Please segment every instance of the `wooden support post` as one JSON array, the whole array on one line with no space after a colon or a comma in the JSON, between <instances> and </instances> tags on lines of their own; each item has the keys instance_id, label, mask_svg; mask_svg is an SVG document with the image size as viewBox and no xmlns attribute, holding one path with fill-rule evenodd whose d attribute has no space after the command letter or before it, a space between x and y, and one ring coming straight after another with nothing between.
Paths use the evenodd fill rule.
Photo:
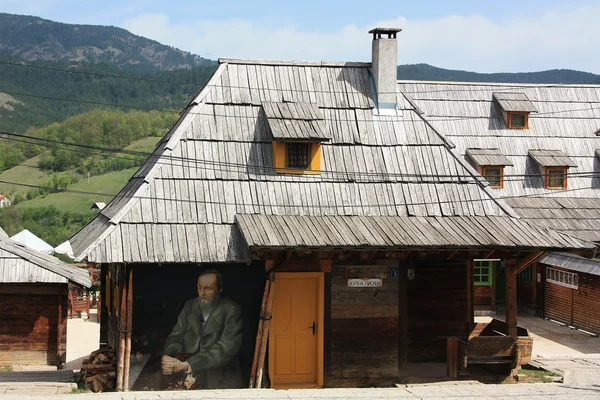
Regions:
<instances>
[{"instance_id":1,"label":"wooden support post","mask_svg":"<svg viewBox=\"0 0 600 400\"><path fill-rule=\"evenodd\" d=\"M472 259L468 259L466 266L466 316L469 326L469 335L473 329L474 323L474 288L473 275L474 271Z\"/></svg>"},{"instance_id":2,"label":"wooden support post","mask_svg":"<svg viewBox=\"0 0 600 400\"><path fill-rule=\"evenodd\" d=\"M272 315L272 310L273 300L275 289L274 279L275 279L273 274L271 274L271 282L266 308L265 313L265 317L263 321L263 328L261 346L259 354L258 366L255 387L260 389L262 384L263 371L265 359L268 340L269 334L269 330L270 322Z\"/></svg>"},{"instance_id":3,"label":"wooden support post","mask_svg":"<svg viewBox=\"0 0 600 400\"><path fill-rule=\"evenodd\" d=\"M61 354L61 345L63 329L62 322L63 324L62 311L62 307L63 295L62 286L59 290L58 299L58 310L57 341L57 366L60 367L62 363ZM67 288L68 291L68 285ZM89 320L89 314L88 317Z\"/></svg>"},{"instance_id":4,"label":"wooden support post","mask_svg":"<svg viewBox=\"0 0 600 400\"><path fill-rule=\"evenodd\" d=\"M270 281L271 280L267 279L265 285L262 301L257 333L254 353L252 366L251 371L249 384L249 388L254 388L255 380L258 367L258 362L261 345L262 341L263 333L263 322L265 318L267 300L269 295Z\"/></svg>"},{"instance_id":5,"label":"wooden support post","mask_svg":"<svg viewBox=\"0 0 600 400\"><path fill-rule=\"evenodd\" d=\"M123 381L124 365L125 343L125 334L124 332L126 324L126 300L127 286L128 285L124 284L121 293L121 301L119 313L119 321L118 325L119 335L119 343L117 361L117 391L123 391Z\"/></svg>"},{"instance_id":6,"label":"wooden support post","mask_svg":"<svg viewBox=\"0 0 600 400\"><path fill-rule=\"evenodd\" d=\"M399 280L398 327L398 375L400 379L406 376L408 372L408 292L408 273L409 263L406 261L402 261L399 266Z\"/></svg>"},{"instance_id":7,"label":"wooden support post","mask_svg":"<svg viewBox=\"0 0 600 400\"><path fill-rule=\"evenodd\" d=\"M449 378L454 379L458 377L458 337L447 337L447 374Z\"/></svg>"},{"instance_id":8,"label":"wooden support post","mask_svg":"<svg viewBox=\"0 0 600 400\"><path fill-rule=\"evenodd\" d=\"M265 260L265 271L268 272L269 272L274 268L275 262L274 260Z\"/></svg>"},{"instance_id":9,"label":"wooden support post","mask_svg":"<svg viewBox=\"0 0 600 400\"><path fill-rule=\"evenodd\" d=\"M130 368L131 346L132 329L133 299L133 270L130 270L127 290L126 311L127 318L126 319L126 331L124 356L123 387L123 391L129 391L129 372Z\"/></svg>"},{"instance_id":10,"label":"wooden support post","mask_svg":"<svg viewBox=\"0 0 600 400\"><path fill-rule=\"evenodd\" d=\"M508 333L513 339L517 340L518 336L517 331L517 298L516 265L516 259L510 259L506 261L505 273L506 289L506 314L505 319L508 329Z\"/></svg>"},{"instance_id":11,"label":"wooden support post","mask_svg":"<svg viewBox=\"0 0 600 400\"><path fill-rule=\"evenodd\" d=\"M320 272L331 272L331 267L332 263L331 260L326 260L322 259L321 261L320 259Z\"/></svg>"}]
</instances>

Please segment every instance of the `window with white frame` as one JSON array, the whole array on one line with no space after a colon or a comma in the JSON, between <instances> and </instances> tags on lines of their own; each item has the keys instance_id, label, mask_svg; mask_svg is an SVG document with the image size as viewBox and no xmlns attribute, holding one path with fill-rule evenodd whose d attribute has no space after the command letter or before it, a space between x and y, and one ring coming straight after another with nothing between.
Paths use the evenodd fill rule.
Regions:
<instances>
[{"instance_id":1,"label":"window with white frame","mask_svg":"<svg viewBox=\"0 0 600 400\"><path fill-rule=\"evenodd\" d=\"M578 287L578 276L577 274L548 267L547 269L546 280L555 284L575 289L579 288Z\"/></svg>"}]
</instances>

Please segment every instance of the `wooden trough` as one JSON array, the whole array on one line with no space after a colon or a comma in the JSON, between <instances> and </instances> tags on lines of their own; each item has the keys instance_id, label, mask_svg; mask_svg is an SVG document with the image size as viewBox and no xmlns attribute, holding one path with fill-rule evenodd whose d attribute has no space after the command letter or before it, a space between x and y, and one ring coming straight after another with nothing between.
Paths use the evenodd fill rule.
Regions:
<instances>
[{"instance_id":1,"label":"wooden trough","mask_svg":"<svg viewBox=\"0 0 600 400\"><path fill-rule=\"evenodd\" d=\"M508 335L508 326L502 321L494 319L489 324L479 324L466 341L456 337L447 337L447 373L450 378L458 378L460 373L472 365L495 366L505 366L505 368L496 369L496 371L503 371L507 374L523 365L527 364L531 359L533 339L525 328L518 327L518 339L514 339Z\"/></svg>"}]
</instances>

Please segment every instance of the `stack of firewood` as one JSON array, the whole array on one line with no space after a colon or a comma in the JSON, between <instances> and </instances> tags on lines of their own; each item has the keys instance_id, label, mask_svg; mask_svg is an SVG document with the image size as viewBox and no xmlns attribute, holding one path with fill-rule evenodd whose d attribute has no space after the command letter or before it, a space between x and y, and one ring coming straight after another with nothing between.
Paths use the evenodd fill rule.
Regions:
<instances>
[{"instance_id":1,"label":"stack of firewood","mask_svg":"<svg viewBox=\"0 0 600 400\"><path fill-rule=\"evenodd\" d=\"M111 391L115 389L116 379L116 357L114 349L102 348L91 353L89 359L82 361L82 367L80 371L81 378L85 385L86 390L90 390L93 392Z\"/></svg>"}]
</instances>

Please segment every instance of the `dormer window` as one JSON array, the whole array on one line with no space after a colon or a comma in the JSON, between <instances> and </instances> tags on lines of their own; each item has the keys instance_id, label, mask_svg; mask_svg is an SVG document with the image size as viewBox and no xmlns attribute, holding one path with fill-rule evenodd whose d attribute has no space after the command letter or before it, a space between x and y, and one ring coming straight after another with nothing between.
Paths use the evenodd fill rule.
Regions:
<instances>
[{"instance_id":1,"label":"dormer window","mask_svg":"<svg viewBox=\"0 0 600 400\"><path fill-rule=\"evenodd\" d=\"M503 188L503 171L504 167L496 166L488 166L482 167L482 171L481 173L488 182L491 188Z\"/></svg>"},{"instance_id":2,"label":"dormer window","mask_svg":"<svg viewBox=\"0 0 600 400\"><path fill-rule=\"evenodd\" d=\"M532 112L537 112L537 110L533 104L524 93L512 93L498 92L493 94L493 98L502 109L506 124L506 127L510 129L528 129L529 125L529 114Z\"/></svg>"},{"instance_id":3,"label":"dormer window","mask_svg":"<svg viewBox=\"0 0 600 400\"><path fill-rule=\"evenodd\" d=\"M548 189L567 189L567 167L546 167L545 170L545 187Z\"/></svg>"},{"instance_id":4,"label":"dormer window","mask_svg":"<svg viewBox=\"0 0 600 400\"><path fill-rule=\"evenodd\" d=\"M307 103L281 103L267 102L262 104L263 108L273 139L273 164L277 173L305 174L320 174L321 150L321 143L331 138L325 132L321 111L316 105Z\"/></svg>"},{"instance_id":5,"label":"dormer window","mask_svg":"<svg viewBox=\"0 0 600 400\"><path fill-rule=\"evenodd\" d=\"M290 168L309 169L310 164L309 161L311 144L307 143L286 143L286 167Z\"/></svg>"},{"instance_id":6,"label":"dormer window","mask_svg":"<svg viewBox=\"0 0 600 400\"><path fill-rule=\"evenodd\" d=\"M466 150L466 155L472 165L479 170L480 174L485 178L491 188L498 189L503 188L504 184L504 167L513 165L511 161L498 149L487 149L471 148Z\"/></svg>"},{"instance_id":7,"label":"dormer window","mask_svg":"<svg viewBox=\"0 0 600 400\"><path fill-rule=\"evenodd\" d=\"M508 112L507 115L507 124L508 128L513 129L528 129L528 113L524 113Z\"/></svg>"},{"instance_id":8,"label":"dormer window","mask_svg":"<svg viewBox=\"0 0 600 400\"><path fill-rule=\"evenodd\" d=\"M542 172L544 187L551 190L563 189L567 189L567 178L568 168L577 167L577 164L573 161L561 150L530 150L529 154L539 166Z\"/></svg>"}]
</instances>

